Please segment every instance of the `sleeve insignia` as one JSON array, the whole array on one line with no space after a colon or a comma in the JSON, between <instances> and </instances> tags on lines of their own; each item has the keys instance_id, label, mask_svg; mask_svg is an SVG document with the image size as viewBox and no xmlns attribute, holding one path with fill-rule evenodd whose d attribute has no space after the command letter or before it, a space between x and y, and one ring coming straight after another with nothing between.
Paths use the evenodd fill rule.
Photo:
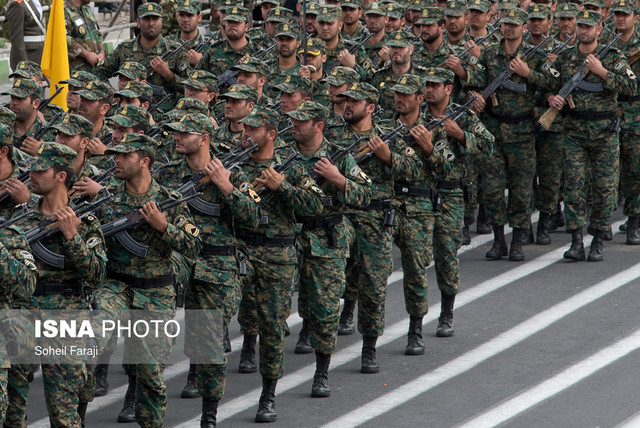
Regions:
<instances>
[{"instance_id":1,"label":"sleeve insignia","mask_svg":"<svg viewBox=\"0 0 640 428\"><path fill-rule=\"evenodd\" d=\"M311 188L313 185L314 184L312 180L308 178L307 178L302 182L301 186L302 188L307 189Z\"/></svg>"},{"instance_id":2,"label":"sleeve insignia","mask_svg":"<svg viewBox=\"0 0 640 428\"><path fill-rule=\"evenodd\" d=\"M360 167L358 166L353 166L349 172L350 175L354 177L357 177L361 171Z\"/></svg>"},{"instance_id":3,"label":"sleeve insignia","mask_svg":"<svg viewBox=\"0 0 640 428\"><path fill-rule=\"evenodd\" d=\"M626 71L627 75L630 79L635 80L636 78L636 77L632 70L631 69L627 69Z\"/></svg>"},{"instance_id":4,"label":"sleeve insignia","mask_svg":"<svg viewBox=\"0 0 640 428\"><path fill-rule=\"evenodd\" d=\"M371 184L371 180L368 176L364 171L360 171L359 175L367 184Z\"/></svg>"},{"instance_id":5,"label":"sleeve insignia","mask_svg":"<svg viewBox=\"0 0 640 428\"><path fill-rule=\"evenodd\" d=\"M176 222L177 227L182 227L182 225L186 222L186 218L184 216L180 216L182 217L179 217L177 223Z\"/></svg>"},{"instance_id":6,"label":"sleeve insignia","mask_svg":"<svg viewBox=\"0 0 640 428\"><path fill-rule=\"evenodd\" d=\"M100 239L97 237L92 237L86 242L87 247L91 249L95 247L100 243Z\"/></svg>"},{"instance_id":7,"label":"sleeve insignia","mask_svg":"<svg viewBox=\"0 0 640 428\"><path fill-rule=\"evenodd\" d=\"M196 237L199 235L200 231L196 226L190 223L188 223L184 226L184 230L189 234L195 237Z\"/></svg>"},{"instance_id":8,"label":"sleeve insignia","mask_svg":"<svg viewBox=\"0 0 640 428\"><path fill-rule=\"evenodd\" d=\"M415 153L414 149L410 147L407 147L405 150L405 155L409 157L413 156Z\"/></svg>"},{"instance_id":9,"label":"sleeve insignia","mask_svg":"<svg viewBox=\"0 0 640 428\"><path fill-rule=\"evenodd\" d=\"M33 255L28 251L20 251L19 256L21 259L25 260L29 260L33 261L34 259Z\"/></svg>"},{"instance_id":10,"label":"sleeve insignia","mask_svg":"<svg viewBox=\"0 0 640 428\"><path fill-rule=\"evenodd\" d=\"M615 70L620 70L622 68L623 64L622 62L618 62L615 66Z\"/></svg>"},{"instance_id":11,"label":"sleeve insignia","mask_svg":"<svg viewBox=\"0 0 640 428\"><path fill-rule=\"evenodd\" d=\"M550 68L549 71L553 77L557 78L560 77L560 74L556 69Z\"/></svg>"},{"instance_id":12,"label":"sleeve insignia","mask_svg":"<svg viewBox=\"0 0 640 428\"><path fill-rule=\"evenodd\" d=\"M79 34L84 36L86 33L86 29L83 27L79 27L78 30Z\"/></svg>"},{"instance_id":13,"label":"sleeve insignia","mask_svg":"<svg viewBox=\"0 0 640 428\"><path fill-rule=\"evenodd\" d=\"M484 127L482 124L479 124L475 127L474 132L477 133L484 131L485 128Z\"/></svg>"},{"instance_id":14,"label":"sleeve insignia","mask_svg":"<svg viewBox=\"0 0 640 428\"><path fill-rule=\"evenodd\" d=\"M478 60L477 58L472 56L470 59L470 63L474 65L476 65Z\"/></svg>"},{"instance_id":15,"label":"sleeve insignia","mask_svg":"<svg viewBox=\"0 0 640 428\"><path fill-rule=\"evenodd\" d=\"M240 185L239 190L242 192L246 192L249 188L249 183L247 182L245 182Z\"/></svg>"}]
</instances>

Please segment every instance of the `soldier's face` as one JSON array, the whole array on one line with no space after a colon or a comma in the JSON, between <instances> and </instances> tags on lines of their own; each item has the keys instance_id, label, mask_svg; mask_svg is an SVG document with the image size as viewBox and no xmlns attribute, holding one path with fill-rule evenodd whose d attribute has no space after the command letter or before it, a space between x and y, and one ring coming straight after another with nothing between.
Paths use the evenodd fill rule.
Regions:
<instances>
[{"instance_id":1,"label":"soldier's face","mask_svg":"<svg viewBox=\"0 0 640 428\"><path fill-rule=\"evenodd\" d=\"M558 28L561 33L567 33L572 35L575 34L576 28L576 17L561 17L557 19Z\"/></svg>"},{"instance_id":2,"label":"soldier's face","mask_svg":"<svg viewBox=\"0 0 640 428\"><path fill-rule=\"evenodd\" d=\"M327 42L332 40L336 38L342 27L342 22L337 20L330 23L323 21L316 21L316 31L321 40Z\"/></svg>"},{"instance_id":3,"label":"soldier's face","mask_svg":"<svg viewBox=\"0 0 640 428\"><path fill-rule=\"evenodd\" d=\"M231 41L236 41L242 39L245 35L248 25L246 22L227 21L223 21L223 22L227 36Z\"/></svg>"},{"instance_id":4,"label":"soldier's face","mask_svg":"<svg viewBox=\"0 0 640 428\"><path fill-rule=\"evenodd\" d=\"M345 105L345 109L343 115L346 122L352 124L357 123L363 120L367 115L367 100L356 100L350 97L346 97Z\"/></svg>"},{"instance_id":5,"label":"soldier's face","mask_svg":"<svg viewBox=\"0 0 640 428\"><path fill-rule=\"evenodd\" d=\"M316 24L317 26L316 19L316 15L312 14L308 15L307 14L306 31L309 33L317 33ZM300 25L302 26L303 24L302 15L300 18Z\"/></svg>"},{"instance_id":6,"label":"soldier's face","mask_svg":"<svg viewBox=\"0 0 640 428\"><path fill-rule=\"evenodd\" d=\"M11 95L10 106L10 110L16 114L16 121L23 122L29 119L37 109L37 106L32 102L30 97L20 98Z\"/></svg>"},{"instance_id":7,"label":"soldier's face","mask_svg":"<svg viewBox=\"0 0 640 428\"><path fill-rule=\"evenodd\" d=\"M258 89L258 81L260 77L259 73L254 73L241 70L238 71L237 82L238 84L242 84L253 87L253 88Z\"/></svg>"},{"instance_id":8,"label":"soldier's face","mask_svg":"<svg viewBox=\"0 0 640 428\"><path fill-rule=\"evenodd\" d=\"M597 40L597 37L599 33L598 27L584 24L577 24L577 36L580 43L587 44L592 43Z\"/></svg>"},{"instance_id":9,"label":"soldier's face","mask_svg":"<svg viewBox=\"0 0 640 428\"><path fill-rule=\"evenodd\" d=\"M130 105L138 107L141 107L141 102L139 98L135 98L121 97L120 106Z\"/></svg>"},{"instance_id":10,"label":"soldier's face","mask_svg":"<svg viewBox=\"0 0 640 428\"><path fill-rule=\"evenodd\" d=\"M405 22L404 17L398 18L389 17L389 18L386 25L385 26L385 34L389 34L394 31L398 31L401 29Z\"/></svg>"},{"instance_id":11,"label":"soldier's face","mask_svg":"<svg viewBox=\"0 0 640 428\"><path fill-rule=\"evenodd\" d=\"M467 22L468 15L464 14L461 16L445 16L445 26L447 30L450 34L458 35L463 33L465 30Z\"/></svg>"},{"instance_id":12,"label":"soldier's face","mask_svg":"<svg viewBox=\"0 0 640 428\"><path fill-rule=\"evenodd\" d=\"M618 31L626 31L631 30L634 26L634 24L638 21L638 17L631 14L627 14L619 11L615 11L613 20L615 27Z\"/></svg>"},{"instance_id":13,"label":"soldier's face","mask_svg":"<svg viewBox=\"0 0 640 428\"><path fill-rule=\"evenodd\" d=\"M38 195L45 196L52 192L56 188L55 173L53 168L49 168L43 171L30 171L31 184L31 188L33 193Z\"/></svg>"},{"instance_id":14,"label":"soldier's face","mask_svg":"<svg viewBox=\"0 0 640 428\"><path fill-rule=\"evenodd\" d=\"M365 21L366 25L370 32L376 34L384 30L386 24L388 20L388 17L383 15L370 14L365 16Z\"/></svg>"},{"instance_id":15,"label":"soldier's face","mask_svg":"<svg viewBox=\"0 0 640 428\"><path fill-rule=\"evenodd\" d=\"M425 100L427 104L431 104L436 105L441 103L447 98L447 93L446 86L442 83L427 82L425 86Z\"/></svg>"},{"instance_id":16,"label":"soldier's face","mask_svg":"<svg viewBox=\"0 0 640 428\"><path fill-rule=\"evenodd\" d=\"M350 25L354 24L359 20L362 15L362 10L360 9L356 9L349 7L342 7L342 14L343 22L348 25Z\"/></svg>"},{"instance_id":17,"label":"soldier's face","mask_svg":"<svg viewBox=\"0 0 640 428\"><path fill-rule=\"evenodd\" d=\"M422 25L421 30L421 38L423 42L429 44L433 43L438 40L441 35L443 28L437 23L426 25Z\"/></svg>"},{"instance_id":18,"label":"soldier's face","mask_svg":"<svg viewBox=\"0 0 640 428\"><path fill-rule=\"evenodd\" d=\"M115 160L116 166L114 175L117 179L126 180L130 180L140 175L142 168L142 158L139 153L134 152L132 153L120 153L115 156Z\"/></svg>"},{"instance_id":19,"label":"soldier's face","mask_svg":"<svg viewBox=\"0 0 640 428\"><path fill-rule=\"evenodd\" d=\"M329 97L331 102L334 103L344 103L346 99L347 98L341 97L337 95L344 93L350 85L349 83L345 83L345 84L337 86L331 85L329 85Z\"/></svg>"},{"instance_id":20,"label":"soldier's face","mask_svg":"<svg viewBox=\"0 0 640 428\"><path fill-rule=\"evenodd\" d=\"M277 49L279 55L284 58L289 58L295 55L297 50L301 43L296 39L288 36L281 35L276 37L276 41Z\"/></svg>"},{"instance_id":21,"label":"soldier's face","mask_svg":"<svg viewBox=\"0 0 640 428\"><path fill-rule=\"evenodd\" d=\"M84 97L80 97L80 102L78 110L78 114L79 114L94 123L98 122L100 115L100 100L90 100Z\"/></svg>"},{"instance_id":22,"label":"soldier's face","mask_svg":"<svg viewBox=\"0 0 640 428\"><path fill-rule=\"evenodd\" d=\"M80 96L75 93L77 91L83 89L72 86L69 86L69 87L66 100L67 100L67 105L68 109L72 112L77 112L77 110L79 106L80 100Z\"/></svg>"},{"instance_id":23,"label":"soldier's face","mask_svg":"<svg viewBox=\"0 0 640 428\"><path fill-rule=\"evenodd\" d=\"M114 146L120 144L122 138L125 134L134 132L133 128L129 127L125 127L120 125L116 125L113 132L112 137L113 144Z\"/></svg>"},{"instance_id":24,"label":"soldier's face","mask_svg":"<svg viewBox=\"0 0 640 428\"><path fill-rule=\"evenodd\" d=\"M140 33L145 39L150 40L154 40L158 38L161 34L162 24L162 18L158 16L147 16L138 19L138 24L140 29Z\"/></svg>"},{"instance_id":25,"label":"soldier's face","mask_svg":"<svg viewBox=\"0 0 640 428\"><path fill-rule=\"evenodd\" d=\"M77 152L81 152L80 151L82 147L82 143L83 137L80 135L68 135L58 130L56 137L56 142L64 145L72 149Z\"/></svg>"},{"instance_id":26,"label":"soldier's face","mask_svg":"<svg viewBox=\"0 0 640 428\"><path fill-rule=\"evenodd\" d=\"M303 98L300 92L298 91L292 93L288 93L282 92L281 97L281 109L283 114L288 113L294 110L296 110L299 104Z\"/></svg>"},{"instance_id":27,"label":"soldier's face","mask_svg":"<svg viewBox=\"0 0 640 428\"><path fill-rule=\"evenodd\" d=\"M253 107L253 103L243 99L239 99L227 98L225 104L225 118L232 121L236 121L241 119L247 116Z\"/></svg>"},{"instance_id":28,"label":"soldier's face","mask_svg":"<svg viewBox=\"0 0 640 428\"><path fill-rule=\"evenodd\" d=\"M309 54L306 56L307 64L308 65L310 65L316 68L316 70L320 70L320 67L322 67L322 65L326 60L326 55L323 54L319 55L313 55Z\"/></svg>"},{"instance_id":29,"label":"soldier's face","mask_svg":"<svg viewBox=\"0 0 640 428\"><path fill-rule=\"evenodd\" d=\"M276 22L265 22L265 31L269 36L273 38L275 35L276 30L277 26L280 23Z\"/></svg>"},{"instance_id":30,"label":"soldier's face","mask_svg":"<svg viewBox=\"0 0 640 428\"><path fill-rule=\"evenodd\" d=\"M522 36L523 32L523 26L514 24L507 23L503 23L501 26L501 30L503 37L507 40L516 40Z\"/></svg>"},{"instance_id":31,"label":"soldier's face","mask_svg":"<svg viewBox=\"0 0 640 428\"><path fill-rule=\"evenodd\" d=\"M420 19L421 15L421 11L419 10L410 10L406 15L406 16L409 20L412 23Z\"/></svg>"},{"instance_id":32,"label":"soldier's face","mask_svg":"<svg viewBox=\"0 0 640 428\"><path fill-rule=\"evenodd\" d=\"M189 155L198 153L200 149L199 146L199 142L202 135L193 134L186 132L176 132L174 133L176 144L176 153L184 155Z\"/></svg>"},{"instance_id":33,"label":"soldier's face","mask_svg":"<svg viewBox=\"0 0 640 428\"><path fill-rule=\"evenodd\" d=\"M304 143L309 141L313 138L314 134L314 125L312 120L301 121L291 118L292 124L293 125L292 132L292 139L298 143Z\"/></svg>"},{"instance_id":34,"label":"soldier's face","mask_svg":"<svg viewBox=\"0 0 640 428\"><path fill-rule=\"evenodd\" d=\"M538 18L530 18L529 20L528 27L527 27L531 34L537 36L545 34L549 31L550 27L550 23L549 19L545 18L546 19Z\"/></svg>"},{"instance_id":35,"label":"soldier's face","mask_svg":"<svg viewBox=\"0 0 640 428\"><path fill-rule=\"evenodd\" d=\"M398 113L403 114L408 114L416 111L419 107L420 103L424 98L423 94L418 95L417 93L413 94L404 94L399 92L395 92L394 96L395 108Z\"/></svg>"},{"instance_id":36,"label":"soldier's face","mask_svg":"<svg viewBox=\"0 0 640 428\"><path fill-rule=\"evenodd\" d=\"M398 65L403 65L407 64L410 60L413 50L413 46L403 47L398 47L394 46L390 48L390 57L393 64Z\"/></svg>"},{"instance_id":37,"label":"soldier's face","mask_svg":"<svg viewBox=\"0 0 640 428\"><path fill-rule=\"evenodd\" d=\"M469 26L474 29L480 29L485 28L488 20L488 13L479 10L471 9L469 12Z\"/></svg>"},{"instance_id":38,"label":"soldier's face","mask_svg":"<svg viewBox=\"0 0 640 428\"><path fill-rule=\"evenodd\" d=\"M248 139L251 139L260 149L266 146L268 142L268 139L266 126L254 127L245 124L244 127L242 137L242 143L243 147L248 147Z\"/></svg>"},{"instance_id":39,"label":"soldier's face","mask_svg":"<svg viewBox=\"0 0 640 428\"><path fill-rule=\"evenodd\" d=\"M197 99L203 102L208 105L212 97L209 91L199 89L188 86L185 85L184 90L184 94L185 98Z\"/></svg>"},{"instance_id":40,"label":"soldier's face","mask_svg":"<svg viewBox=\"0 0 640 428\"><path fill-rule=\"evenodd\" d=\"M189 33L193 32L197 29L198 25L201 20L201 14L192 14L182 11L177 14L177 21L182 32Z\"/></svg>"},{"instance_id":41,"label":"soldier's face","mask_svg":"<svg viewBox=\"0 0 640 428\"><path fill-rule=\"evenodd\" d=\"M261 6L261 10L262 20L265 21L267 20L269 11L275 7L276 5L272 3L262 3Z\"/></svg>"}]
</instances>

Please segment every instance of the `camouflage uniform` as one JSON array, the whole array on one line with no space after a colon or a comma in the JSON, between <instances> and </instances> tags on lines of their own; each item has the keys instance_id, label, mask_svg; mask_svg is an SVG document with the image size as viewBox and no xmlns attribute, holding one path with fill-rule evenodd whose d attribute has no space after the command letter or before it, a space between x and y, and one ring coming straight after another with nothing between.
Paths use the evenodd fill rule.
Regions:
<instances>
[{"instance_id":1,"label":"camouflage uniform","mask_svg":"<svg viewBox=\"0 0 640 428\"><path fill-rule=\"evenodd\" d=\"M64 9L66 26L68 50L71 72L78 70L91 72L95 68L79 55L85 50L98 54L104 50L103 39L98 23L89 4L76 7L70 0L64 1Z\"/></svg>"},{"instance_id":2,"label":"camouflage uniform","mask_svg":"<svg viewBox=\"0 0 640 428\"><path fill-rule=\"evenodd\" d=\"M32 80L23 78L14 80L12 89L8 91L8 95L23 99L32 95L42 99L42 88ZM41 119L39 115L36 115L34 122L24 135L19 135L14 127L13 142L14 147L19 148L21 147L23 141L28 137L33 137L45 126L45 122Z\"/></svg>"},{"instance_id":3,"label":"camouflage uniform","mask_svg":"<svg viewBox=\"0 0 640 428\"><path fill-rule=\"evenodd\" d=\"M366 54L371 63L374 70L378 69L381 65L381 58L376 56L382 48L386 45L390 36L385 33L382 38L377 44L370 44L371 39L363 45ZM389 16L385 5L377 2L369 2L364 9L365 10L364 15L368 15ZM353 36L350 38L356 40Z\"/></svg>"},{"instance_id":4,"label":"camouflage uniform","mask_svg":"<svg viewBox=\"0 0 640 428\"><path fill-rule=\"evenodd\" d=\"M240 142L242 135L242 130L238 131L231 130L228 120L215 129L211 137L211 144L215 151L224 152L229 152L240 146ZM246 85L239 84L231 86L228 92L220 96L221 99L230 98L248 100L257 100L257 91L253 88Z\"/></svg>"},{"instance_id":5,"label":"camouflage uniform","mask_svg":"<svg viewBox=\"0 0 640 428\"><path fill-rule=\"evenodd\" d=\"M162 10L162 18L163 22L162 29L162 36L168 36L174 34L180 30L176 14L177 13L179 4L178 0L160 0L158 3ZM192 0L186 0L188 2Z\"/></svg>"},{"instance_id":6,"label":"camouflage uniform","mask_svg":"<svg viewBox=\"0 0 640 428\"><path fill-rule=\"evenodd\" d=\"M183 0L178 3L173 0L168 0L166 1L161 1L160 4L163 8L163 33L169 41L181 43L184 41L180 38L181 31L176 18L178 12L185 12L192 15L197 15L201 13L201 6L200 2L189 0ZM198 29L196 37L192 40L188 41L184 48L185 52L196 47L200 44L205 41L205 39ZM165 16L165 5L169 5L173 8L174 12L170 20ZM168 23L176 29L170 28L169 31L164 31L164 27Z\"/></svg>"}]
</instances>

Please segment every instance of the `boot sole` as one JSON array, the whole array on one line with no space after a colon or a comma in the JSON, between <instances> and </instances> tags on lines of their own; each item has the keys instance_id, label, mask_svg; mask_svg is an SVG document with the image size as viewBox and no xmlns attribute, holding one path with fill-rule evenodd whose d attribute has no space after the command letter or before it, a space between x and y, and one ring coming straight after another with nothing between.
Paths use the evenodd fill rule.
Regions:
<instances>
[{"instance_id":1,"label":"boot sole","mask_svg":"<svg viewBox=\"0 0 640 428\"><path fill-rule=\"evenodd\" d=\"M378 368L366 367L361 367L361 368L360 372L366 374L372 374L379 373L380 370L378 366Z\"/></svg>"},{"instance_id":2,"label":"boot sole","mask_svg":"<svg viewBox=\"0 0 640 428\"><path fill-rule=\"evenodd\" d=\"M420 350L418 349L405 349L405 355L412 356L422 355L425 353L425 349L424 348Z\"/></svg>"},{"instance_id":3,"label":"boot sole","mask_svg":"<svg viewBox=\"0 0 640 428\"><path fill-rule=\"evenodd\" d=\"M586 258L585 255L583 255L580 257L575 257L569 256L565 254L563 256L564 259L578 261L585 261Z\"/></svg>"},{"instance_id":4,"label":"boot sole","mask_svg":"<svg viewBox=\"0 0 640 428\"><path fill-rule=\"evenodd\" d=\"M238 369L238 372L243 374L247 374L256 373L257 371L257 366L255 367L242 367Z\"/></svg>"},{"instance_id":5,"label":"boot sole","mask_svg":"<svg viewBox=\"0 0 640 428\"><path fill-rule=\"evenodd\" d=\"M436 337L450 337L454 336L454 332L453 331L451 332L438 332L436 333Z\"/></svg>"},{"instance_id":6,"label":"boot sole","mask_svg":"<svg viewBox=\"0 0 640 428\"><path fill-rule=\"evenodd\" d=\"M509 260L512 261L520 262L521 261L525 261L525 257L523 256L509 256Z\"/></svg>"},{"instance_id":7,"label":"boot sole","mask_svg":"<svg viewBox=\"0 0 640 428\"><path fill-rule=\"evenodd\" d=\"M604 260L604 258L596 257L589 257L588 256L587 261L592 262L600 262Z\"/></svg>"},{"instance_id":8,"label":"boot sole","mask_svg":"<svg viewBox=\"0 0 640 428\"><path fill-rule=\"evenodd\" d=\"M117 423L134 423L136 422L135 415L133 418L123 417L118 416L117 421Z\"/></svg>"},{"instance_id":9,"label":"boot sole","mask_svg":"<svg viewBox=\"0 0 640 428\"><path fill-rule=\"evenodd\" d=\"M255 421L257 423L269 423L276 422L277 420L277 416L269 417L263 416L259 416L261 417L256 416Z\"/></svg>"},{"instance_id":10,"label":"boot sole","mask_svg":"<svg viewBox=\"0 0 640 428\"><path fill-rule=\"evenodd\" d=\"M354 328L348 329L340 329L339 327L338 331L338 335L342 336L346 335L350 335L355 333L355 329Z\"/></svg>"},{"instance_id":11,"label":"boot sole","mask_svg":"<svg viewBox=\"0 0 640 428\"><path fill-rule=\"evenodd\" d=\"M316 398L326 398L331 396L331 392L329 391L324 391L312 390L311 395L311 397Z\"/></svg>"},{"instance_id":12,"label":"boot sole","mask_svg":"<svg viewBox=\"0 0 640 428\"><path fill-rule=\"evenodd\" d=\"M310 347L308 348L305 347L303 348L296 347L294 351L295 354L308 354L313 353L313 348Z\"/></svg>"},{"instance_id":13,"label":"boot sole","mask_svg":"<svg viewBox=\"0 0 640 428\"><path fill-rule=\"evenodd\" d=\"M93 396L97 397L106 396L108 392L108 389L104 389L98 390L97 388Z\"/></svg>"},{"instance_id":14,"label":"boot sole","mask_svg":"<svg viewBox=\"0 0 640 428\"><path fill-rule=\"evenodd\" d=\"M200 398L200 394L198 393L189 392L183 391L181 394L181 398L184 399Z\"/></svg>"}]
</instances>

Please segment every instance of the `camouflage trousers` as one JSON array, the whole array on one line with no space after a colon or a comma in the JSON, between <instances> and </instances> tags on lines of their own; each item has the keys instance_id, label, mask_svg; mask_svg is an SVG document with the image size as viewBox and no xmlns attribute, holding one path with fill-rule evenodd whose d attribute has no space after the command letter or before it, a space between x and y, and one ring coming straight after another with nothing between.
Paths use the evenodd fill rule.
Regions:
<instances>
[{"instance_id":1,"label":"camouflage trousers","mask_svg":"<svg viewBox=\"0 0 640 428\"><path fill-rule=\"evenodd\" d=\"M354 226L356 238L355 260L354 269L357 269L358 301L358 330L364 336L374 337L381 336L384 331L385 304L387 281L392 272L393 267L392 252L392 228L383 226L384 214L383 210L373 210L360 214L350 214L350 220Z\"/></svg>"},{"instance_id":2,"label":"camouflage trousers","mask_svg":"<svg viewBox=\"0 0 640 428\"><path fill-rule=\"evenodd\" d=\"M79 391L81 391L88 379L88 373L84 364L42 364L42 371L46 403L50 421L52 427L56 428L69 427L81 427L80 418L77 412L80 401Z\"/></svg>"},{"instance_id":3,"label":"camouflage trousers","mask_svg":"<svg viewBox=\"0 0 640 428\"><path fill-rule=\"evenodd\" d=\"M428 295L427 269L432 259L433 235L435 219L433 210L425 210L419 213L408 214L402 206L412 202L408 199L407 202L397 207L395 223L393 230L393 242L400 248L403 274L403 286L406 310L410 316L423 317L428 311Z\"/></svg>"},{"instance_id":4,"label":"camouflage trousers","mask_svg":"<svg viewBox=\"0 0 640 428\"><path fill-rule=\"evenodd\" d=\"M556 132L549 132L543 131L536 136L536 167L535 206L541 213L553 214L556 212L561 190L561 183L563 167L563 134Z\"/></svg>"},{"instance_id":5,"label":"camouflage trousers","mask_svg":"<svg viewBox=\"0 0 640 428\"><path fill-rule=\"evenodd\" d=\"M8 368L0 368L0 423L4 423L6 416L9 403L8 386Z\"/></svg>"},{"instance_id":6,"label":"camouflage trousers","mask_svg":"<svg viewBox=\"0 0 640 428\"><path fill-rule=\"evenodd\" d=\"M620 149L621 167L620 171L621 177L621 186L625 199L623 212L627 216L632 217L636 217L640 216L640 135L620 132Z\"/></svg>"},{"instance_id":7,"label":"camouflage trousers","mask_svg":"<svg viewBox=\"0 0 640 428\"><path fill-rule=\"evenodd\" d=\"M26 428L27 424L26 420L27 412L29 388L29 379L31 370L29 364L12 364L8 371L8 407L4 424L5 428Z\"/></svg>"},{"instance_id":8,"label":"camouflage trousers","mask_svg":"<svg viewBox=\"0 0 640 428\"><path fill-rule=\"evenodd\" d=\"M535 141L534 137L518 140L503 140L495 134L496 138L493 157L484 157L480 167L484 169L485 174L481 183L481 189L484 200L488 224L492 226L501 226L508 222L512 227L530 229L531 203L533 192L532 185L536 167L535 148ZM504 189L508 189L508 207L505 201Z\"/></svg>"},{"instance_id":9,"label":"camouflage trousers","mask_svg":"<svg viewBox=\"0 0 640 428\"><path fill-rule=\"evenodd\" d=\"M356 247L356 239L355 230L350 220L346 216L342 218L349 236L348 240L349 254L346 260L345 283L345 289L342 298L346 300L356 301L358 299L357 276L357 268L354 268Z\"/></svg>"},{"instance_id":10,"label":"camouflage trousers","mask_svg":"<svg viewBox=\"0 0 640 428\"><path fill-rule=\"evenodd\" d=\"M481 191L484 174L482 163L485 156L482 154L473 153L471 154L467 154L465 158L467 173L467 180L471 182L473 186L472 196L470 201L465 204L464 220L466 225L472 225L475 221L475 210L479 204L483 204L482 192Z\"/></svg>"},{"instance_id":11,"label":"camouflage trousers","mask_svg":"<svg viewBox=\"0 0 640 428\"><path fill-rule=\"evenodd\" d=\"M435 215L435 224L433 234L433 243L435 259L435 268L438 287L442 293L449 296L457 294L459 289L459 259L457 253L461 246L462 240L461 230L464 223L464 209L465 205L463 195L461 190L440 190L443 198L442 210Z\"/></svg>"},{"instance_id":12,"label":"camouflage trousers","mask_svg":"<svg viewBox=\"0 0 640 428\"><path fill-rule=\"evenodd\" d=\"M263 377L269 379L280 379L283 375L285 324L286 320L290 314L292 301L292 287L297 268L295 256L291 258L290 263L281 263L267 262L263 254L272 249L265 247L252 247L247 249L247 274L243 279L242 298L238 314L238 318L243 334L259 335L259 360L260 372Z\"/></svg>"},{"instance_id":13,"label":"camouflage trousers","mask_svg":"<svg viewBox=\"0 0 640 428\"><path fill-rule=\"evenodd\" d=\"M611 217L616 197L619 172L619 141L618 134L609 131L609 120L590 122L580 121L582 126L574 125L564 136L565 164L564 168L565 180L565 216L568 230L581 229L586 225L587 209L586 201L587 197L586 185L587 175L591 173L591 189L593 197L590 226L599 231L607 231L610 226Z\"/></svg>"}]
</instances>

